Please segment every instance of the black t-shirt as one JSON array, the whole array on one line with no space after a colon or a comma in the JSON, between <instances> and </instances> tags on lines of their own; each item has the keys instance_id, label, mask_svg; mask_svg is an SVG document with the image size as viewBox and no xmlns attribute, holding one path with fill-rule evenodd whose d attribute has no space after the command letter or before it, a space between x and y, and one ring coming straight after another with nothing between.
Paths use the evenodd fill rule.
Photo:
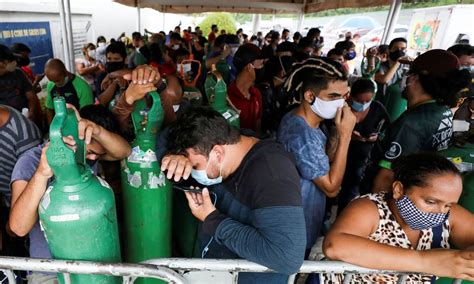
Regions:
<instances>
[{"instance_id":1,"label":"black t-shirt","mask_svg":"<svg viewBox=\"0 0 474 284\"><path fill-rule=\"evenodd\" d=\"M373 101L370 106L369 112L368 113L364 120L360 122L355 125L354 130L360 133L362 137L369 138L373 134L377 134L380 136L384 132L388 125L389 119L387 111L381 103L377 101ZM363 142L356 140L351 140L350 147L349 147L347 163L350 164L357 164L368 158L368 156L372 148L374 143L367 142Z\"/></svg>"},{"instance_id":2,"label":"black t-shirt","mask_svg":"<svg viewBox=\"0 0 474 284\"><path fill-rule=\"evenodd\" d=\"M16 68L13 72L8 72L0 77L0 104L7 105L16 109L21 112L23 108L28 108L28 101L26 95L27 92L32 91L32 85L31 83L20 69Z\"/></svg>"}]
</instances>

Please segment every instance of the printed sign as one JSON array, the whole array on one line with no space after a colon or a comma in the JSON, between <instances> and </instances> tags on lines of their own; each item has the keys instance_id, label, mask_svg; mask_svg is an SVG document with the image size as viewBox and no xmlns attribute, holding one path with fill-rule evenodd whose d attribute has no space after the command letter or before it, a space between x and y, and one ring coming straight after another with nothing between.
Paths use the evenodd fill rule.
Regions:
<instances>
[{"instance_id":1,"label":"printed sign","mask_svg":"<svg viewBox=\"0 0 474 284\"><path fill-rule=\"evenodd\" d=\"M31 49L30 60L30 67L36 75L44 72L44 66L47 60L54 57L51 36L50 26L49 22L5 22L0 24L0 43L9 47L15 43L22 43L26 45Z\"/></svg>"}]
</instances>

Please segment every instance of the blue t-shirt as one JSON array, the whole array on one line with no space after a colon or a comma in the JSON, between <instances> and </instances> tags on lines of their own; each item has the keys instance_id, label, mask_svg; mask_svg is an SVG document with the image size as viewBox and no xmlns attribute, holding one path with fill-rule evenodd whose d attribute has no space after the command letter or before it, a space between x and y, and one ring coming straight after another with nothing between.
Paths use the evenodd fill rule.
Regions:
<instances>
[{"instance_id":1,"label":"blue t-shirt","mask_svg":"<svg viewBox=\"0 0 474 284\"><path fill-rule=\"evenodd\" d=\"M320 234L324 217L326 201L326 195L314 184L313 180L319 178L328 174L330 168L329 159L325 151L327 138L320 128L313 128L309 126L303 118L290 112L283 117L277 135L277 140L284 145L285 149L293 154L300 177L300 183L302 194L302 200L304 209L307 232L307 249L311 248Z\"/></svg>"},{"instance_id":2,"label":"blue t-shirt","mask_svg":"<svg viewBox=\"0 0 474 284\"><path fill-rule=\"evenodd\" d=\"M20 156L12 172L10 188L14 181L21 180L27 181L29 182L35 173L40 162L43 146L42 144L27 151ZM29 249L30 257L35 258L43 258L48 259L52 258L44 233L41 229L38 219L29 234L30 242L30 247ZM91 169L96 173L98 164L96 162L91 165ZM47 188L52 181L51 178L48 182Z\"/></svg>"}]
</instances>

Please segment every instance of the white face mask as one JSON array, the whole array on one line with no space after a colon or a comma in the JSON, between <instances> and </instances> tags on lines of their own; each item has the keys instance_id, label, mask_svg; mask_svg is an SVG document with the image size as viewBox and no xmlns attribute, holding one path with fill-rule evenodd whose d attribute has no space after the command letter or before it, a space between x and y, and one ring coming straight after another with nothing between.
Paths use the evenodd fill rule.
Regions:
<instances>
[{"instance_id":1,"label":"white face mask","mask_svg":"<svg viewBox=\"0 0 474 284\"><path fill-rule=\"evenodd\" d=\"M188 64L179 64L177 65L177 69L178 73L185 72L183 73L187 73L191 71L191 63L186 63Z\"/></svg>"},{"instance_id":2,"label":"white face mask","mask_svg":"<svg viewBox=\"0 0 474 284\"><path fill-rule=\"evenodd\" d=\"M179 110L180 106L181 105L173 105L173 109L175 113Z\"/></svg>"},{"instance_id":3,"label":"white face mask","mask_svg":"<svg viewBox=\"0 0 474 284\"><path fill-rule=\"evenodd\" d=\"M344 103L344 99L340 99L328 101L323 100L316 97L315 100L311 106L311 109L320 117L324 119L331 119L335 118L338 108L339 108L343 107Z\"/></svg>"},{"instance_id":4,"label":"white face mask","mask_svg":"<svg viewBox=\"0 0 474 284\"><path fill-rule=\"evenodd\" d=\"M239 47L232 47L231 50L231 54L230 52L231 56L234 56L237 51Z\"/></svg>"},{"instance_id":5,"label":"white face mask","mask_svg":"<svg viewBox=\"0 0 474 284\"><path fill-rule=\"evenodd\" d=\"M95 60L96 56L96 50L88 50L88 53L89 57L94 58Z\"/></svg>"},{"instance_id":6,"label":"white face mask","mask_svg":"<svg viewBox=\"0 0 474 284\"><path fill-rule=\"evenodd\" d=\"M16 61L12 61L8 63L6 67L6 69L8 72L12 72L16 69L17 65L17 62Z\"/></svg>"},{"instance_id":7,"label":"white face mask","mask_svg":"<svg viewBox=\"0 0 474 284\"><path fill-rule=\"evenodd\" d=\"M98 48L99 47L105 46L105 43L103 42L99 42L98 44Z\"/></svg>"},{"instance_id":8,"label":"white face mask","mask_svg":"<svg viewBox=\"0 0 474 284\"><path fill-rule=\"evenodd\" d=\"M178 50L180 46L179 44L176 44L172 46L173 51L174 50Z\"/></svg>"}]
</instances>

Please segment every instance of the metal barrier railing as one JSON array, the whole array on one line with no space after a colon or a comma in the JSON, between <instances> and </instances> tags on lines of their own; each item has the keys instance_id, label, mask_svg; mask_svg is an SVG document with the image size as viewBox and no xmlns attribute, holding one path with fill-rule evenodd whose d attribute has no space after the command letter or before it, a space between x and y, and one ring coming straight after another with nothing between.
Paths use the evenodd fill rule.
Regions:
<instances>
[{"instance_id":1,"label":"metal barrier railing","mask_svg":"<svg viewBox=\"0 0 474 284\"><path fill-rule=\"evenodd\" d=\"M175 258L153 259L139 264L119 263L104 263L84 261L41 259L9 257L0 257L0 270L4 271L9 280L9 283L15 283L13 270L33 271L55 273L63 273L66 284L70 283L69 278L69 274L95 274L115 276L121 276L123 279L123 283L131 284L138 278L154 278L177 284L186 283L207 282L201 281L193 281L194 273L208 274L217 273L226 274L229 281L235 281L239 272L273 272L269 268L249 261L237 259L236 260L214 259L191 259ZM369 269L337 261L305 261L298 273L337 273L344 274L344 283L350 283L351 279L354 274L393 274L400 275L397 283L404 283L408 272ZM461 283L461 280L456 280L452 283ZM213 278L215 283L222 283ZM288 281L293 282L294 277Z\"/></svg>"}]
</instances>

